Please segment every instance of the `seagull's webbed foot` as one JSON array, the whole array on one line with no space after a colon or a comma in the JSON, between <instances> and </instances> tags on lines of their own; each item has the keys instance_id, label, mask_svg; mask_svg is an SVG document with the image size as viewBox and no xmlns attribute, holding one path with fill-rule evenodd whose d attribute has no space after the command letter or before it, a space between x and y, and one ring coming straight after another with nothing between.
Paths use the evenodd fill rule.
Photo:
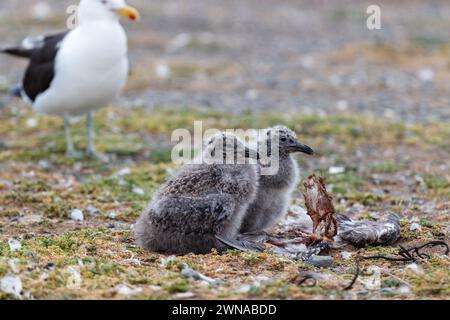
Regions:
<instances>
[{"instance_id":1,"label":"seagull's webbed foot","mask_svg":"<svg viewBox=\"0 0 450 320\"><path fill-rule=\"evenodd\" d=\"M103 162L107 163L111 161L111 159L109 155L98 151L94 148L88 148L86 151L86 153L87 157Z\"/></svg>"},{"instance_id":2,"label":"seagull's webbed foot","mask_svg":"<svg viewBox=\"0 0 450 320\"><path fill-rule=\"evenodd\" d=\"M67 158L74 159L79 159L83 158L83 152L75 149L73 148L68 148L65 155L66 155Z\"/></svg>"}]
</instances>

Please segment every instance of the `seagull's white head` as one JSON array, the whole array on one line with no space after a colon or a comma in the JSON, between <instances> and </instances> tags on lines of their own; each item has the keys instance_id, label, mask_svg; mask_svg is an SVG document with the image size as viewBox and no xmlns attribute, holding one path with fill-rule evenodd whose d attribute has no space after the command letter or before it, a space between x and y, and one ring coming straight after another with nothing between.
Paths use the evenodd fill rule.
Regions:
<instances>
[{"instance_id":1,"label":"seagull's white head","mask_svg":"<svg viewBox=\"0 0 450 320\"><path fill-rule=\"evenodd\" d=\"M81 23L84 21L111 20L118 20L122 16L129 18L131 20L135 21L139 20L140 16L138 10L130 6L128 6L124 0L81 0L79 7L79 19Z\"/></svg>"}]
</instances>

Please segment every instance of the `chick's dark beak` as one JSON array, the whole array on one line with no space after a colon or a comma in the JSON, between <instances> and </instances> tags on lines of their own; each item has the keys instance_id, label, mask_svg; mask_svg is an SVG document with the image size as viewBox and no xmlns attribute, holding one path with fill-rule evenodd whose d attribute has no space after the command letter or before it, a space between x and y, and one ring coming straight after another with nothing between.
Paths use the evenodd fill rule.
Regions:
<instances>
[{"instance_id":1,"label":"chick's dark beak","mask_svg":"<svg viewBox=\"0 0 450 320\"><path fill-rule=\"evenodd\" d=\"M299 143L297 143L295 147L296 151L299 152L304 153L309 155L313 155L314 154L314 150L312 148L305 144Z\"/></svg>"}]
</instances>

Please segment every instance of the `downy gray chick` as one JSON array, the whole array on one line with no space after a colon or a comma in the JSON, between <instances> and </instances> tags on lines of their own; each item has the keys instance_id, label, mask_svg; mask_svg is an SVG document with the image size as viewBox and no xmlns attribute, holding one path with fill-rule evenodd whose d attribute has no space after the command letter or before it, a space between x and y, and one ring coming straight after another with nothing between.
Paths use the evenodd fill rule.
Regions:
<instances>
[{"instance_id":1,"label":"downy gray chick","mask_svg":"<svg viewBox=\"0 0 450 320\"><path fill-rule=\"evenodd\" d=\"M174 254L201 253L209 253L213 247L221 251L230 247L223 243L229 242L233 243L240 228L243 216L251 202L256 198L259 176L256 161L258 157L257 151L247 148L241 140L235 136L230 134L221 133L212 137L205 145L200 164L191 163L186 165L176 174L167 181L155 194L152 201L135 225L135 232L138 245L151 251ZM255 159L253 164L249 164L249 159ZM230 155L234 157L230 161ZM227 162L223 164L226 157ZM240 158L241 162L235 160Z\"/></svg>"},{"instance_id":2,"label":"downy gray chick","mask_svg":"<svg viewBox=\"0 0 450 320\"><path fill-rule=\"evenodd\" d=\"M266 144L267 148L268 156L271 157L271 141L279 140L279 167L278 172L274 175L261 175L259 181L259 188L256 200L250 205L244 218L240 233L251 235L257 235L274 226L287 212L290 196L299 182L299 172L297 163L292 154L300 152L312 155L314 152L310 147L298 141L296 134L291 130L284 126L277 126L267 130L267 135L262 140L258 142L261 154L261 144ZM242 235L240 239L246 239Z\"/></svg>"}]
</instances>

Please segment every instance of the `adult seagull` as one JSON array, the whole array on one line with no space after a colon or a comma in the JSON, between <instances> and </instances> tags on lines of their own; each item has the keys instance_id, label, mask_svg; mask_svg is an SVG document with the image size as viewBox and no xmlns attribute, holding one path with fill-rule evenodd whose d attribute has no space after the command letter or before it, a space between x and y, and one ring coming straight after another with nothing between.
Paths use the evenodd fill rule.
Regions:
<instances>
[{"instance_id":1,"label":"adult seagull","mask_svg":"<svg viewBox=\"0 0 450 320\"><path fill-rule=\"evenodd\" d=\"M22 82L15 91L25 100L31 101L34 110L39 113L64 116L64 122L67 146L66 153L68 157L78 157L82 154L75 150L70 129L70 117L87 114L87 122L88 141L87 152L88 156L104 160L105 156L97 152L94 143L93 111L108 104L120 93L126 82L129 72L129 63L127 55L127 38L124 30L119 21L120 17L124 16L134 21L139 19L139 12L126 4L124 0L81 0L78 11L78 26L71 31L53 35L25 39L20 46L1 50L4 53L30 60Z\"/></svg>"}]
</instances>

